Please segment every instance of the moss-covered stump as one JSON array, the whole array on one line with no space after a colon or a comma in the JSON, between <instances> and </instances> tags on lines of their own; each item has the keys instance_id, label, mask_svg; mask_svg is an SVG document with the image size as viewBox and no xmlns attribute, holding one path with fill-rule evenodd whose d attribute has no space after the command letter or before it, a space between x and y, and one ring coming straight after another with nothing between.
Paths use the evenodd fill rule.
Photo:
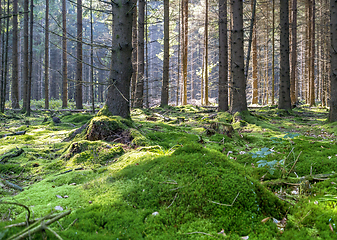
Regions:
<instances>
[{"instance_id":1,"label":"moss-covered stump","mask_svg":"<svg viewBox=\"0 0 337 240\"><path fill-rule=\"evenodd\" d=\"M86 132L85 139L90 141L103 140L120 143L127 144L131 143L132 139L133 139L129 131L129 127L131 126L131 122L117 116L110 117L104 116L97 116L91 120Z\"/></svg>"},{"instance_id":2,"label":"moss-covered stump","mask_svg":"<svg viewBox=\"0 0 337 240\"><path fill-rule=\"evenodd\" d=\"M103 165L113 161L115 157L123 154L125 152L121 146L113 146L104 142L98 141L93 142L91 141L83 140L81 141L75 142L70 145L66 151L62 156L62 158L68 161L67 165L72 165L74 166L83 164L86 165L91 165L98 164Z\"/></svg>"}]
</instances>

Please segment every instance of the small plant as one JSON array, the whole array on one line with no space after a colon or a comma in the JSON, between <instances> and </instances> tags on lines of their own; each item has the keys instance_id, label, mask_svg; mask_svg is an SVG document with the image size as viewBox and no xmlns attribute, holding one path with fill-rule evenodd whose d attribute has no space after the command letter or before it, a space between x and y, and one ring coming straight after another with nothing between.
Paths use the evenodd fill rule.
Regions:
<instances>
[{"instance_id":1,"label":"small plant","mask_svg":"<svg viewBox=\"0 0 337 240\"><path fill-rule=\"evenodd\" d=\"M263 158L268 155L272 153L273 151L273 150L265 147L263 148L260 149L262 150L253 153L249 153L252 154L252 158Z\"/></svg>"},{"instance_id":2,"label":"small plant","mask_svg":"<svg viewBox=\"0 0 337 240\"><path fill-rule=\"evenodd\" d=\"M279 161L277 160L268 161L264 160L261 160L256 163L258 163L258 167L263 167L267 168L270 174L273 175L276 169L279 168L283 168L284 166L285 159L283 159Z\"/></svg>"},{"instance_id":3,"label":"small plant","mask_svg":"<svg viewBox=\"0 0 337 240\"><path fill-rule=\"evenodd\" d=\"M297 133L288 133L282 137L278 138L279 137L271 137L270 140L272 140L273 143L282 143L284 140L293 139L298 136L300 135Z\"/></svg>"}]
</instances>

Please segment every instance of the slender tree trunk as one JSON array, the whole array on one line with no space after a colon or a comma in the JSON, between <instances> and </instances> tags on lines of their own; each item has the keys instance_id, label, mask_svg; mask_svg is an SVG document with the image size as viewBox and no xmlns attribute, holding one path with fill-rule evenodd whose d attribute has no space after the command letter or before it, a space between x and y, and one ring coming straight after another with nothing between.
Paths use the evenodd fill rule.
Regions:
<instances>
[{"instance_id":1,"label":"slender tree trunk","mask_svg":"<svg viewBox=\"0 0 337 240\"><path fill-rule=\"evenodd\" d=\"M246 82L244 70L244 62L243 29L243 0L232 0L233 21L232 40L232 50L231 54L232 60L233 87L231 113L246 111L247 110L246 93Z\"/></svg>"},{"instance_id":2,"label":"slender tree trunk","mask_svg":"<svg viewBox=\"0 0 337 240\"><path fill-rule=\"evenodd\" d=\"M132 52L132 62L133 68L131 84L131 106L134 107L135 105L136 92L137 74L137 65L138 67L137 60L137 44L138 46L137 37L137 6L135 6L134 9L133 19L132 42L133 51Z\"/></svg>"},{"instance_id":3,"label":"slender tree trunk","mask_svg":"<svg viewBox=\"0 0 337 240\"><path fill-rule=\"evenodd\" d=\"M205 37L205 45L204 43L205 49L205 54L204 58L205 64L205 105L207 105L209 104L208 93L209 91L208 84L209 86L208 81L208 0L205 0L205 33L204 31Z\"/></svg>"},{"instance_id":4,"label":"slender tree trunk","mask_svg":"<svg viewBox=\"0 0 337 240\"><path fill-rule=\"evenodd\" d=\"M180 86L180 64L181 66L180 59L180 52L182 40L181 39L181 22L182 24L181 18L181 14L182 10L181 3L183 0L177 0L179 1L178 12L178 40L177 38L178 44L178 48L177 59L178 57L177 64L177 80L176 97L176 106L180 105L179 104Z\"/></svg>"},{"instance_id":5,"label":"slender tree trunk","mask_svg":"<svg viewBox=\"0 0 337 240\"><path fill-rule=\"evenodd\" d=\"M315 104L315 0L311 0L311 15L310 19L311 25L311 34L310 38L311 42L310 45L311 49L310 50L311 54L310 59L310 67L311 71L310 80L310 106L314 106Z\"/></svg>"},{"instance_id":6,"label":"slender tree trunk","mask_svg":"<svg viewBox=\"0 0 337 240\"><path fill-rule=\"evenodd\" d=\"M289 7L288 0L284 1L280 1L280 30L281 28L280 37L280 79L279 100L279 104L278 108L287 110L291 109L290 90L290 77L289 73L290 69L289 60Z\"/></svg>"},{"instance_id":7,"label":"slender tree trunk","mask_svg":"<svg viewBox=\"0 0 337 240\"><path fill-rule=\"evenodd\" d=\"M291 104L291 105L295 105L297 100L296 89L297 80L296 79L297 59L297 0L292 0L291 21L291 57L290 55L291 62L290 83Z\"/></svg>"},{"instance_id":8,"label":"slender tree trunk","mask_svg":"<svg viewBox=\"0 0 337 240\"><path fill-rule=\"evenodd\" d=\"M30 33L29 52L29 62L28 81L27 96L27 100L26 115L29 116L30 116L31 108L31 91L32 81L33 63L33 33L34 35L33 28L33 24L34 10L33 12L34 7L33 0L31 0L30 7Z\"/></svg>"},{"instance_id":9,"label":"slender tree trunk","mask_svg":"<svg viewBox=\"0 0 337 240\"><path fill-rule=\"evenodd\" d=\"M227 0L219 0L219 101L218 99L219 105L219 111L228 111L228 55L228 45L227 22Z\"/></svg>"},{"instance_id":10,"label":"slender tree trunk","mask_svg":"<svg viewBox=\"0 0 337 240\"><path fill-rule=\"evenodd\" d=\"M7 83L8 63L8 51L9 31L9 18L7 18L6 21L6 30L5 28L6 33L5 40L4 38L3 45L3 52L4 54L2 64L2 73L1 80L2 78L1 84L2 82L1 86L0 109L0 110L3 114L5 110L5 104L7 93ZM9 8L10 4L8 0L7 1L7 10L6 12L8 16L9 14Z\"/></svg>"},{"instance_id":11,"label":"slender tree trunk","mask_svg":"<svg viewBox=\"0 0 337 240\"><path fill-rule=\"evenodd\" d=\"M24 85L23 100L23 110L25 113L27 109L27 105L28 97L27 99L28 91L28 86L29 70L28 61L29 61L28 57L29 53L28 53L29 33L29 17L28 13L29 5L29 0L24 0L24 25L23 30L24 34L23 53L23 81Z\"/></svg>"},{"instance_id":12,"label":"slender tree trunk","mask_svg":"<svg viewBox=\"0 0 337 240\"><path fill-rule=\"evenodd\" d=\"M161 106L165 106L168 105L169 91L169 41L169 0L164 0L164 50L163 71L163 77L161 99Z\"/></svg>"},{"instance_id":13,"label":"slender tree trunk","mask_svg":"<svg viewBox=\"0 0 337 240\"><path fill-rule=\"evenodd\" d=\"M82 68L83 55L82 50L82 39L83 35L82 20L82 0L77 0L77 61L76 82L76 98L75 96L76 102L76 107L77 109L81 109L83 108L82 87L83 83L82 74L83 69Z\"/></svg>"},{"instance_id":14,"label":"slender tree trunk","mask_svg":"<svg viewBox=\"0 0 337 240\"><path fill-rule=\"evenodd\" d=\"M145 0L139 0L138 3L138 56L137 54L138 62L137 83L136 96L136 100L135 107L139 108L143 108L144 98L144 33L145 11Z\"/></svg>"},{"instance_id":15,"label":"slender tree trunk","mask_svg":"<svg viewBox=\"0 0 337 240\"><path fill-rule=\"evenodd\" d=\"M62 108L67 108L68 96L68 79L67 81L68 76L67 63L68 65L67 58L67 24L66 5L66 0L62 0L62 25L63 29L62 38L62 48L63 52L62 57L62 102Z\"/></svg>"},{"instance_id":16,"label":"slender tree trunk","mask_svg":"<svg viewBox=\"0 0 337 240\"><path fill-rule=\"evenodd\" d=\"M329 118L329 122L333 122L337 121L337 1L335 0L330 0L330 20L331 42L331 48L330 52L331 56L331 86L330 84L331 92L330 107Z\"/></svg>"},{"instance_id":17,"label":"slender tree trunk","mask_svg":"<svg viewBox=\"0 0 337 240\"><path fill-rule=\"evenodd\" d=\"M94 63L94 58L93 53L94 55L93 46L93 15L92 8L93 10L92 4L92 0L90 0L90 40L91 44L90 49L90 61L91 65L90 68L91 86L91 98L92 108L92 112L95 113L95 93L94 76L94 67L93 69Z\"/></svg>"},{"instance_id":18,"label":"slender tree trunk","mask_svg":"<svg viewBox=\"0 0 337 240\"><path fill-rule=\"evenodd\" d=\"M271 69L272 73L271 86L271 104L274 105L275 103L275 0L271 0L273 1L273 14L272 25L273 23L272 30L272 64Z\"/></svg>"},{"instance_id":19,"label":"slender tree trunk","mask_svg":"<svg viewBox=\"0 0 337 240\"><path fill-rule=\"evenodd\" d=\"M258 104L258 70L257 51L257 27L256 20L254 20L253 25L252 47L252 78L253 82L252 89L252 104ZM253 0L251 4L252 6L253 9Z\"/></svg>"},{"instance_id":20,"label":"slender tree trunk","mask_svg":"<svg viewBox=\"0 0 337 240\"><path fill-rule=\"evenodd\" d=\"M45 109L49 109L49 0L46 0L45 19L45 57L44 62L45 60L44 67L44 74L45 86L44 90L45 104Z\"/></svg>"},{"instance_id":21,"label":"slender tree trunk","mask_svg":"<svg viewBox=\"0 0 337 240\"><path fill-rule=\"evenodd\" d=\"M18 0L13 0L13 37L12 52L13 50L12 59L12 95L11 93L12 107L13 109L17 109L20 108L19 103L19 99L18 78L18 20L17 16L18 10Z\"/></svg>"},{"instance_id":22,"label":"slender tree trunk","mask_svg":"<svg viewBox=\"0 0 337 240\"><path fill-rule=\"evenodd\" d=\"M132 32L133 8L134 4L133 1L125 0L116 0L112 6L113 18L113 39L111 65L111 69L109 79L108 93L106 103L109 112L113 115L118 115L125 118L130 118L130 86L132 71L131 54L132 56Z\"/></svg>"},{"instance_id":23,"label":"slender tree trunk","mask_svg":"<svg viewBox=\"0 0 337 240\"><path fill-rule=\"evenodd\" d=\"M185 105L187 104L187 72L188 52L188 0L183 0L182 5L183 30L182 31L183 36L182 56L182 67L183 85L183 95L182 104Z\"/></svg>"}]
</instances>

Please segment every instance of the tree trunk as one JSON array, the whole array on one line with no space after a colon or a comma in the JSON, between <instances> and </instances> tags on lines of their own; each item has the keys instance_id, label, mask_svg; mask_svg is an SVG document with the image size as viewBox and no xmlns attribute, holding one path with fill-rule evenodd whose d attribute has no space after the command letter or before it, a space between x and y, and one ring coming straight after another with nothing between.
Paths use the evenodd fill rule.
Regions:
<instances>
[{"instance_id":1,"label":"tree trunk","mask_svg":"<svg viewBox=\"0 0 337 240\"><path fill-rule=\"evenodd\" d=\"M145 4L145 0L139 0L138 9L138 49L137 56L138 60L137 77L136 98L136 100L135 107L139 108L143 108L144 96L144 34Z\"/></svg>"},{"instance_id":2,"label":"tree trunk","mask_svg":"<svg viewBox=\"0 0 337 240\"><path fill-rule=\"evenodd\" d=\"M67 77L68 79L67 68L67 37L67 27L66 20L67 22L66 9L66 0L62 0L62 25L63 29L62 38L62 51L63 49L62 58L62 108L67 108L68 94L68 82Z\"/></svg>"},{"instance_id":3,"label":"tree trunk","mask_svg":"<svg viewBox=\"0 0 337 240\"><path fill-rule=\"evenodd\" d=\"M134 7L133 21L132 40L132 49L133 47L132 56L132 62L133 68L131 84L131 106L134 107L135 105L136 92L137 74L137 44L138 46L137 37L137 6Z\"/></svg>"},{"instance_id":4,"label":"tree trunk","mask_svg":"<svg viewBox=\"0 0 337 240\"><path fill-rule=\"evenodd\" d=\"M182 0L182 21L183 19L182 26L182 69L183 85L183 89L182 104L185 105L187 104L187 73L188 45L188 0Z\"/></svg>"},{"instance_id":5,"label":"tree trunk","mask_svg":"<svg viewBox=\"0 0 337 240\"><path fill-rule=\"evenodd\" d=\"M163 71L163 80L162 85L161 102L161 106L166 106L168 105L169 91L169 0L164 0L164 50Z\"/></svg>"},{"instance_id":6,"label":"tree trunk","mask_svg":"<svg viewBox=\"0 0 337 240\"><path fill-rule=\"evenodd\" d=\"M13 0L13 33L12 56L12 91L11 97L12 103L12 108L17 110L20 106L19 105L19 99L18 78L18 20L17 16L18 10L18 0Z\"/></svg>"},{"instance_id":7,"label":"tree trunk","mask_svg":"<svg viewBox=\"0 0 337 240\"><path fill-rule=\"evenodd\" d=\"M113 37L111 61L111 67L109 79L108 94L106 104L109 111L112 115L118 115L125 118L130 118L130 84L132 72L132 64L131 60L132 50L132 32L133 8L134 4L133 1L125 0L117 0L112 4L113 20Z\"/></svg>"},{"instance_id":8,"label":"tree trunk","mask_svg":"<svg viewBox=\"0 0 337 240\"><path fill-rule=\"evenodd\" d=\"M23 54L23 81L25 88L24 86L23 99L23 111L25 112L27 109L28 94L28 90L29 86L28 87L29 70L28 61L29 61L28 57L29 53L28 53L29 33L29 22L28 24L29 19L28 12L29 4L29 0L24 0L24 31L23 29L24 33Z\"/></svg>"},{"instance_id":9,"label":"tree trunk","mask_svg":"<svg viewBox=\"0 0 337 240\"><path fill-rule=\"evenodd\" d=\"M337 121L337 1L335 0L330 0L330 17L331 45L331 77L331 86L330 84L331 92L330 107L329 118L329 122L333 122Z\"/></svg>"},{"instance_id":10,"label":"tree trunk","mask_svg":"<svg viewBox=\"0 0 337 240\"><path fill-rule=\"evenodd\" d=\"M295 105L297 100L298 95L296 94L297 92L297 86L296 88L297 82L296 78L297 60L297 0L292 0L291 21L291 62L290 83L291 104L291 105Z\"/></svg>"},{"instance_id":11,"label":"tree trunk","mask_svg":"<svg viewBox=\"0 0 337 240\"><path fill-rule=\"evenodd\" d=\"M205 0L205 28L204 32L205 36L205 45L204 43L205 49L205 54L204 58L205 66L205 101L205 105L208 105L209 103L208 95L209 97L208 90L209 92L208 83L208 0Z\"/></svg>"},{"instance_id":12,"label":"tree trunk","mask_svg":"<svg viewBox=\"0 0 337 240\"><path fill-rule=\"evenodd\" d=\"M253 27L252 46L252 78L253 82L252 87L252 104L258 104L258 70L257 51L257 28L256 19L253 23ZM253 0L251 4L252 6L253 9Z\"/></svg>"},{"instance_id":13,"label":"tree trunk","mask_svg":"<svg viewBox=\"0 0 337 240\"><path fill-rule=\"evenodd\" d=\"M271 84L271 104L274 105L275 103L275 0L271 0L273 1L273 7L272 5L273 11L272 28L272 44L271 42L272 48L272 62L271 69L272 73Z\"/></svg>"},{"instance_id":14,"label":"tree trunk","mask_svg":"<svg viewBox=\"0 0 337 240\"><path fill-rule=\"evenodd\" d=\"M228 111L228 47L227 24L227 0L219 0L219 100L218 98L219 106L219 111Z\"/></svg>"},{"instance_id":15,"label":"tree trunk","mask_svg":"<svg viewBox=\"0 0 337 240\"><path fill-rule=\"evenodd\" d=\"M49 109L49 0L46 0L45 25L45 57L44 62L45 60L44 67L44 73L45 87L44 91L45 103L45 109Z\"/></svg>"},{"instance_id":16,"label":"tree trunk","mask_svg":"<svg viewBox=\"0 0 337 240\"><path fill-rule=\"evenodd\" d=\"M82 20L82 0L77 0L77 59L76 80L76 98L75 96L76 104L76 108L79 109L83 109L82 86L83 84L82 75L82 70L83 72L82 65L83 58L82 47L82 39L83 35Z\"/></svg>"},{"instance_id":17,"label":"tree trunk","mask_svg":"<svg viewBox=\"0 0 337 240\"><path fill-rule=\"evenodd\" d=\"M289 7L288 0L284 1L280 1L280 58L280 79L279 100L279 104L278 108L287 110L291 109L290 90L290 77L289 73L290 69L289 60Z\"/></svg>"},{"instance_id":18,"label":"tree trunk","mask_svg":"<svg viewBox=\"0 0 337 240\"><path fill-rule=\"evenodd\" d=\"M310 39L311 40L310 47L311 48L310 51L311 54L310 59L310 67L311 71L310 78L310 106L314 106L315 104L315 0L310 0L311 4L310 3L311 10L310 23L311 27L310 32L311 32Z\"/></svg>"},{"instance_id":19,"label":"tree trunk","mask_svg":"<svg viewBox=\"0 0 337 240\"><path fill-rule=\"evenodd\" d=\"M231 51L232 63L233 84L232 86L233 90L232 95L232 101L231 111L232 113L245 111L247 110L246 93L246 84L244 70L244 63L243 32L243 0L232 0L233 21L232 38L232 47Z\"/></svg>"},{"instance_id":20,"label":"tree trunk","mask_svg":"<svg viewBox=\"0 0 337 240\"><path fill-rule=\"evenodd\" d=\"M33 25L34 10L33 12L34 8L33 0L31 0L30 7L30 33L29 52L29 64L28 81L27 98L27 102L26 115L29 116L30 116L31 108L31 91L32 81L33 63L33 33L34 35L33 29L34 23Z\"/></svg>"}]
</instances>

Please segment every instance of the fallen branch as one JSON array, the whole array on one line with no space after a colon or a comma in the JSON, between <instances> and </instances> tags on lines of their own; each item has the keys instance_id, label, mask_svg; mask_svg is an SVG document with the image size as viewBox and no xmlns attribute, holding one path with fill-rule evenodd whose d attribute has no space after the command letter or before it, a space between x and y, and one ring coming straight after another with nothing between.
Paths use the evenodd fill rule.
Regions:
<instances>
[{"instance_id":1,"label":"fallen branch","mask_svg":"<svg viewBox=\"0 0 337 240\"><path fill-rule=\"evenodd\" d=\"M164 119L164 121L171 121L172 119L168 117L166 117L158 113L154 113L155 116L159 117Z\"/></svg>"},{"instance_id":2,"label":"fallen branch","mask_svg":"<svg viewBox=\"0 0 337 240\"><path fill-rule=\"evenodd\" d=\"M178 195L178 194L177 192L173 200L169 206L168 205L167 210L174 202Z\"/></svg>"},{"instance_id":3,"label":"fallen branch","mask_svg":"<svg viewBox=\"0 0 337 240\"><path fill-rule=\"evenodd\" d=\"M212 237L217 238L217 237L207 233L203 232L193 232L189 233L183 233L186 234L202 234L207 235Z\"/></svg>"},{"instance_id":4,"label":"fallen branch","mask_svg":"<svg viewBox=\"0 0 337 240\"><path fill-rule=\"evenodd\" d=\"M0 204L7 204L20 206L26 209L28 213L26 223L27 223L29 222L30 214L31 216L29 208L25 205L19 203L11 202L1 201L0 199Z\"/></svg>"},{"instance_id":5,"label":"fallen branch","mask_svg":"<svg viewBox=\"0 0 337 240\"><path fill-rule=\"evenodd\" d=\"M37 222L43 220L51 219L58 215L59 214L55 214L51 215L48 215L44 217L31 220L29 220L29 224L32 224ZM20 222L22 223L11 224L13 225L8 225L3 228L6 228L19 227L26 226L27 224L27 222Z\"/></svg>"},{"instance_id":6,"label":"fallen branch","mask_svg":"<svg viewBox=\"0 0 337 240\"><path fill-rule=\"evenodd\" d=\"M0 139L1 138L9 136L22 135L23 135L27 132L25 131L21 131L13 133L2 135L0 135Z\"/></svg>"},{"instance_id":7,"label":"fallen branch","mask_svg":"<svg viewBox=\"0 0 337 240\"><path fill-rule=\"evenodd\" d=\"M4 181L2 181L5 186L6 184L6 186L17 190L21 191L25 190L23 188L19 186L4 179L2 180Z\"/></svg>"},{"instance_id":8,"label":"fallen branch","mask_svg":"<svg viewBox=\"0 0 337 240\"><path fill-rule=\"evenodd\" d=\"M20 240L25 238L37 232L44 230L49 230L48 225L49 225L57 221L62 218L71 213L71 211L69 210L67 211L57 215L53 218L45 222L44 223L45 218L43 218L30 226L26 228L22 231L8 238L8 240ZM55 235L57 238L62 239L59 235ZM54 234L56 233L54 231L50 231ZM40 223L42 223L38 226L36 226Z\"/></svg>"},{"instance_id":9,"label":"fallen branch","mask_svg":"<svg viewBox=\"0 0 337 240\"><path fill-rule=\"evenodd\" d=\"M224 206L227 206L232 207L240 193L239 191L238 193L232 203L233 204L228 205L230 204L224 204L209 200L208 201L212 203Z\"/></svg>"},{"instance_id":10,"label":"fallen branch","mask_svg":"<svg viewBox=\"0 0 337 240\"><path fill-rule=\"evenodd\" d=\"M0 159L0 163L2 163L2 164L8 161L9 157L10 158L16 157L21 155L24 151L21 147L19 150L18 148L16 152L15 150L12 154L7 154L9 153L2 155L4 156Z\"/></svg>"},{"instance_id":11,"label":"fallen branch","mask_svg":"<svg viewBox=\"0 0 337 240\"><path fill-rule=\"evenodd\" d=\"M301 151L298 156L295 162L290 170L286 175L286 177L291 173L294 168L296 164L299 159L300 155L301 155L302 151Z\"/></svg>"}]
</instances>

